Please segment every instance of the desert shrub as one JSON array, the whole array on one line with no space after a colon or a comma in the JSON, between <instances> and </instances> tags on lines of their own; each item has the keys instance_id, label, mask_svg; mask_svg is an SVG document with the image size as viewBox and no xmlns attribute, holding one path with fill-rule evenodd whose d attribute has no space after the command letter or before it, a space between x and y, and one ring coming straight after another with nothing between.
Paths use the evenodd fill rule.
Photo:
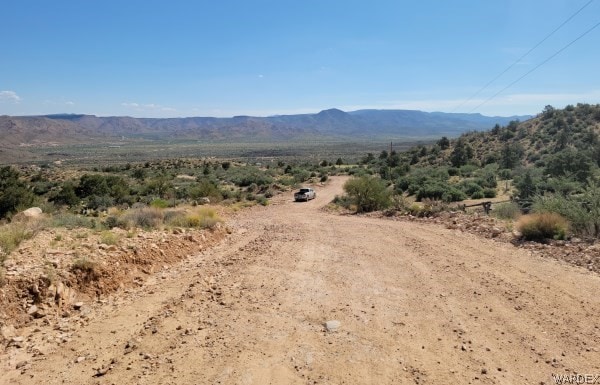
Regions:
<instances>
[{"instance_id":1,"label":"desert shrub","mask_svg":"<svg viewBox=\"0 0 600 385\"><path fill-rule=\"evenodd\" d=\"M437 180L429 180L425 182L417 192L416 197L416 201L421 201L426 198L433 199L441 200L444 194L449 188L448 184L444 182Z\"/></svg>"},{"instance_id":2,"label":"desert shrub","mask_svg":"<svg viewBox=\"0 0 600 385\"><path fill-rule=\"evenodd\" d=\"M481 197L483 197L483 189L480 185L473 181L462 181L460 184L460 188L464 191L466 195L473 197L473 195L477 193L481 193Z\"/></svg>"},{"instance_id":3,"label":"desert shrub","mask_svg":"<svg viewBox=\"0 0 600 385\"><path fill-rule=\"evenodd\" d=\"M600 234L600 188L597 184L592 182L584 191L580 196L565 196L558 194L548 194L544 196L535 197L532 207L535 212L547 212L558 213L569 221L571 230L576 234L582 236L591 236L598 237Z\"/></svg>"},{"instance_id":4,"label":"desert shrub","mask_svg":"<svg viewBox=\"0 0 600 385\"><path fill-rule=\"evenodd\" d=\"M521 233L524 239L535 241L542 241L546 239L565 239L568 229L568 224L567 220L557 213L536 213L522 216L517 223L517 228Z\"/></svg>"},{"instance_id":5,"label":"desert shrub","mask_svg":"<svg viewBox=\"0 0 600 385\"><path fill-rule=\"evenodd\" d=\"M483 190L478 190L474 192L470 195L471 199L480 199L484 198L484 194Z\"/></svg>"},{"instance_id":6,"label":"desert shrub","mask_svg":"<svg viewBox=\"0 0 600 385\"><path fill-rule=\"evenodd\" d=\"M104 222L104 226L108 229L111 229L115 227L120 227L122 223L121 222L118 216L111 215L107 217Z\"/></svg>"},{"instance_id":7,"label":"desert shrub","mask_svg":"<svg viewBox=\"0 0 600 385\"><path fill-rule=\"evenodd\" d=\"M115 234L110 231L103 231L100 235L100 242L107 245L114 245L118 244L119 240L119 236Z\"/></svg>"},{"instance_id":8,"label":"desert shrub","mask_svg":"<svg viewBox=\"0 0 600 385\"><path fill-rule=\"evenodd\" d=\"M384 209L390 206L391 202L391 192L387 190L386 185L381 179L374 177L365 177L353 178L347 181L344 185L344 189L346 193L353 201L356 206L358 212L369 212Z\"/></svg>"},{"instance_id":9,"label":"desert shrub","mask_svg":"<svg viewBox=\"0 0 600 385\"><path fill-rule=\"evenodd\" d=\"M328 175L322 175L320 178L320 182L322 182L322 183L327 181L328 179Z\"/></svg>"},{"instance_id":10,"label":"desert shrub","mask_svg":"<svg viewBox=\"0 0 600 385\"><path fill-rule=\"evenodd\" d=\"M355 210L357 206L354 206L354 200L347 195L341 195L343 196L336 195L333 200L332 203L338 206L340 206L346 209L351 210Z\"/></svg>"},{"instance_id":11,"label":"desert shrub","mask_svg":"<svg viewBox=\"0 0 600 385\"><path fill-rule=\"evenodd\" d=\"M153 229L160 228L163 223L164 216L163 211L157 208L141 208L139 209L133 209L128 211L122 216L122 220L127 228L132 227L137 227L145 229Z\"/></svg>"},{"instance_id":12,"label":"desert shrub","mask_svg":"<svg viewBox=\"0 0 600 385\"><path fill-rule=\"evenodd\" d=\"M165 221L168 226L177 227L212 229L219 223L223 221L212 208L200 207L191 212L185 213L187 212L173 210L169 214L165 216Z\"/></svg>"},{"instance_id":13,"label":"desert shrub","mask_svg":"<svg viewBox=\"0 0 600 385\"><path fill-rule=\"evenodd\" d=\"M66 181L62 186L60 190L55 194L48 199L58 205L62 205L73 206L77 205L80 201L79 197L75 194L75 189L72 183Z\"/></svg>"},{"instance_id":14,"label":"desert shrub","mask_svg":"<svg viewBox=\"0 0 600 385\"><path fill-rule=\"evenodd\" d=\"M269 173L252 166L246 166L244 167L237 167L228 169L227 175L225 179L233 183L238 186L242 187L246 187L254 183L258 186L262 186L267 185L273 183L273 178ZM308 173L307 176L308 179Z\"/></svg>"},{"instance_id":15,"label":"desert shrub","mask_svg":"<svg viewBox=\"0 0 600 385\"><path fill-rule=\"evenodd\" d=\"M169 205L169 203L165 200L158 198L156 199L155 199L150 202L150 206L154 208L167 208Z\"/></svg>"},{"instance_id":16,"label":"desert shrub","mask_svg":"<svg viewBox=\"0 0 600 385\"><path fill-rule=\"evenodd\" d=\"M257 195L256 198L257 203L263 206L267 206L268 204L268 200L265 196L265 195L260 194L262 195Z\"/></svg>"},{"instance_id":17,"label":"desert shrub","mask_svg":"<svg viewBox=\"0 0 600 385\"><path fill-rule=\"evenodd\" d=\"M198 183L192 186L188 189L188 193L189 197L196 200L200 198L206 197L210 198L211 202L215 201L219 201L223 199L222 193L214 182L203 178L198 181Z\"/></svg>"},{"instance_id":18,"label":"desert shrub","mask_svg":"<svg viewBox=\"0 0 600 385\"><path fill-rule=\"evenodd\" d=\"M466 199L466 196L463 191L460 190L454 187L449 187L445 192L442 197L442 201L445 202L457 202Z\"/></svg>"},{"instance_id":19,"label":"desert shrub","mask_svg":"<svg viewBox=\"0 0 600 385\"><path fill-rule=\"evenodd\" d=\"M520 208L517 203L513 202L507 202L499 204L493 206L492 215L500 219L504 219L511 220L517 219L521 214Z\"/></svg>"},{"instance_id":20,"label":"desert shrub","mask_svg":"<svg viewBox=\"0 0 600 385\"><path fill-rule=\"evenodd\" d=\"M64 227L68 229L81 228L88 228L93 229L97 227L97 222L95 219L69 213L61 213L54 215L50 221L50 225L53 227Z\"/></svg>"},{"instance_id":21,"label":"desert shrub","mask_svg":"<svg viewBox=\"0 0 600 385\"><path fill-rule=\"evenodd\" d=\"M104 210L114 205L114 200L108 195L100 195L102 196L94 195L89 195L86 202L86 207L90 209L97 210Z\"/></svg>"},{"instance_id":22,"label":"desert shrub","mask_svg":"<svg viewBox=\"0 0 600 385\"><path fill-rule=\"evenodd\" d=\"M93 195L101 196L104 195L108 195L110 191L106 178L104 176L97 174L85 174L80 177L78 188L76 188L76 192L79 197L84 198Z\"/></svg>"},{"instance_id":23,"label":"desert shrub","mask_svg":"<svg viewBox=\"0 0 600 385\"><path fill-rule=\"evenodd\" d=\"M478 167L474 165L471 164L467 164L460 167L460 172L461 176L466 177L471 177L473 173L477 170L478 170Z\"/></svg>"},{"instance_id":24,"label":"desert shrub","mask_svg":"<svg viewBox=\"0 0 600 385\"><path fill-rule=\"evenodd\" d=\"M508 169L502 169L498 171L498 177L502 180L508 180L513 178L512 170Z\"/></svg>"},{"instance_id":25,"label":"desert shrub","mask_svg":"<svg viewBox=\"0 0 600 385\"><path fill-rule=\"evenodd\" d=\"M486 198L495 198L497 194L497 192L495 188L485 188L483 191L483 196Z\"/></svg>"}]
</instances>

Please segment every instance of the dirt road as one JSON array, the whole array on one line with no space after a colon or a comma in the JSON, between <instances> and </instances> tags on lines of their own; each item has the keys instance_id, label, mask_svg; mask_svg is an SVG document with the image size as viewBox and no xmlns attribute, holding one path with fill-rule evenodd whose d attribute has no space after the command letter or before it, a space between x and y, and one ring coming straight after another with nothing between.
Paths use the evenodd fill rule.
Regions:
<instances>
[{"instance_id":1,"label":"dirt road","mask_svg":"<svg viewBox=\"0 0 600 385\"><path fill-rule=\"evenodd\" d=\"M343 179L333 179L327 187L318 189L318 198L307 203L293 203L286 195L270 206L253 208L230 221L234 233L217 248L194 255L162 276L150 279L143 287L110 299L109 304L92 311L87 325L73 327L69 341L36 357L15 371L16 357L3 359L0 384L393 384L555 384L551 374L600 374L600 277L587 271L535 256L511 246L434 225L326 213L319 209L341 191ZM337 331L326 332L323 324L331 319L341 322Z\"/></svg>"}]
</instances>

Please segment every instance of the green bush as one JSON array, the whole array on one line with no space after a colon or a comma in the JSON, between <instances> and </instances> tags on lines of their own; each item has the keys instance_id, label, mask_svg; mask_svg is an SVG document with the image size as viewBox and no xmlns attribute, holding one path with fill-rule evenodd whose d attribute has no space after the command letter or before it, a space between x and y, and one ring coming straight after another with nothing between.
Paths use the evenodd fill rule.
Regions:
<instances>
[{"instance_id":1,"label":"green bush","mask_svg":"<svg viewBox=\"0 0 600 385\"><path fill-rule=\"evenodd\" d=\"M471 199L480 199L484 198L484 195L483 190L477 190L471 194Z\"/></svg>"},{"instance_id":2,"label":"green bush","mask_svg":"<svg viewBox=\"0 0 600 385\"><path fill-rule=\"evenodd\" d=\"M582 195L578 196L563 196L559 194L548 194L544 196L535 197L532 206L533 210L540 213L547 212L558 213L569 221L571 230L576 234L582 236L591 236L596 237L600 236L600 187L593 183L586 188Z\"/></svg>"},{"instance_id":3,"label":"green bush","mask_svg":"<svg viewBox=\"0 0 600 385\"><path fill-rule=\"evenodd\" d=\"M107 245L114 245L118 244L119 240L119 236L115 234L110 231L103 231L100 236L100 242Z\"/></svg>"},{"instance_id":4,"label":"green bush","mask_svg":"<svg viewBox=\"0 0 600 385\"><path fill-rule=\"evenodd\" d=\"M356 207L357 212L367 212L385 209L391 205L391 192L386 188L386 184L380 179L376 177L370 177L364 176L357 178L353 178L347 181L344 185L344 190L346 193L352 200Z\"/></svg>"},{"instance_id":5,"label":"green bush","mask_svg":"<svg viewBox=\"0 0 600 385\"><path fill-rule=\"evenodd\" d=\"M164 221L168 226L177 227L213 229L218 223L222 222L222 220L213 209L201 207L190 212L186 212L178 210L172 210L165 212Z\"/></svg>"},{"instance_id":6,"label":"green bush","mask_svg":"<svg viewBox=\"0 0 600 385\"><path fill-rule=\"evenodd\" d=\"M75 206L80 203L80 198L76 195L75 190L73 184L69 182L65 182L62 186L59 192L48 199L58 205Z\"/></svg>"},{"instance_id":7,"label":"green bush","mask_svg":"<svg viewBox=\"0 0 600 385\"><path fill-rule=\"evenodd\" d=\"M513 202L508 202L499 204L493 206L492 215L500 219L511 220L517 219L521 214L520 208L517 203Z\"/></svg>"},{"instance_id":8,"label":"green bush","mask_svg":"<svg viewBox=\"0 0 600 385\"><path fill-rule=\"evenodd\" d=\"M421 201L426 198L431 199L438 200L442 200L444 193L450 188L447 184L441 181L435 180L429 180L417 191L416 198L417 201Z\"/></svg>"},{"instance_id":9,"label":"green bush","mask_svg":"<svg viewBox=\"0 0 600 385\"><path fill-rule=\"evenodd\" d=\"M463 200L467 198L463 191L460 190L454 187L449 187L442 197L442 201L447 202L458 202Z\"/></svg>"},{"instance_id":10,"label":"green bush","mask_svg":"<svg viewBox=\"0 0 600 385\"><path fill-rule=\"evenodd\" d=\"M483 194L485 198L495 198L497 194L497 190L494 188L486 188L483 190Z\"/></svg>"},{"instance_id":11,"label":"green bush","mask_svg":"<svg viewBox=\"0 0 600 385\"><path fill-rule=\"evenodd\" d=\"M517 223L517 228L525 240L542 241L546 239L565 239L568 229L568 224L567 220L557 213L536 213L522 216Z\"/></svg>"},{"instance_id":12,"label":"green bush","mask_svg":"<svg viewBox=\"0 0 600 385\"><path fill-rule=\"evenodd\" d=\"M481 199L483 196L483 189L480 185L473 181L462 181L460 184L460 188L464 191L466 195L473 197L474 194L481 194ZM478 198L473 198L476 199Z\"/></svg>"},{"instance_id":13,"label":"green bush","mask_svg":"<svg viewBox=\"0 0 600 385\"><path fill-rule=\"evenodd\" d=\"M35 199L34 195L20 179L20 173L16 170L9 166L0 168L0 218L1 218L14 213L20 210L30 208Z\"/></svg>"},{"instance_id":14,"label":"green bush","mask_svg":"<svg viewBox=\"0 0 600 385\"><path fill-rule=\"evenodd\" d=\"M154 199L154 200L150 202L150 206L154 208L167 208L169 205L169 203L165 200L158 198L159 199Z\"/></svg>"}]
</instances>

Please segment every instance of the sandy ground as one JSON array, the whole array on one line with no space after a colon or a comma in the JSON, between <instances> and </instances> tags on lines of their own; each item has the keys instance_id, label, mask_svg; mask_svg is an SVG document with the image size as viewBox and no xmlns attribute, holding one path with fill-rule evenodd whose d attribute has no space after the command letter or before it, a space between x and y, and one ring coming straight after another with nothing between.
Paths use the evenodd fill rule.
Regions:
<instances>
[{"instance_id":1,"label":"sandy ground","mask_svg":"<svg viewBox=\"0 0 600 385\"><path fill-rule=\"evenodd\" d=\"M318 198L307 203L293 203L288 196L277 198L274 204L245 211L228 223L234 232L216 248L193 255L169 270L169 274L149 279L141 289L133 290L90 313L89 324L74 327L68 341L19 364L17 354L1 355L0 384L416 384L555 384L552 374L600 374L600 277L596 274L504 244L436 225L331 214L320 209L342 190L343 178L333 178L327 186L317 189ZM336 331L326 331L323 324L333 319L341 323Z\"/></svg>"}]
</instances>

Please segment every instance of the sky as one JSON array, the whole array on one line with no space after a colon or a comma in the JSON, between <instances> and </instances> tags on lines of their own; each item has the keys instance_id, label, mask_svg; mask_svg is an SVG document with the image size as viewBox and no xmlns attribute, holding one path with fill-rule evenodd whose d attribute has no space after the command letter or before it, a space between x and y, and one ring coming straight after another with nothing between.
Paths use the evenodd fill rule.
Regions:
<instances>
[{"instance_id":1,"label":"sky","mask_svg":"<svg viewBox=\"0 0 600 385\"><path fill-rule=\"evenodd\" d=\"M600 27L594 29L545 63L548 59L600 21L600 0L594 0L573 19L484 90L480 90L581 8L590 0L423 0L417 1L389 0L298 0L142 1L21 0L3 2L0 65L0 115L31 115L61 113L79 113L106 116L163 117L256 115L260 116L316 112L335 107L347 111L369 108L478 113L505 116L539 113L547 105L561 108L568 104L600 103ZM534 71L507 89L501 90L530 71Z\"/></svg>"}]
</instances>

